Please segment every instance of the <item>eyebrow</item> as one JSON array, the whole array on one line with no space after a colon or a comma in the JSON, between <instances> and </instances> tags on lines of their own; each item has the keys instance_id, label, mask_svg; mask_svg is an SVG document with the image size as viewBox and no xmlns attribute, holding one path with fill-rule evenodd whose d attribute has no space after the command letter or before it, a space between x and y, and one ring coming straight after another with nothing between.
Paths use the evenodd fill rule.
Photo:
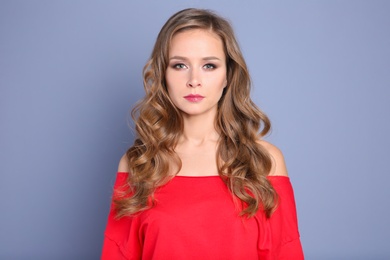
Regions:
<instances>
[{"instance_id":1,"label":"eyebrow","mask_svg":"<svg viewBox=\"0 0 390 260\"><path fill-rule=\"evenodd\" d=\"M208 61L211 60L221 60L220 58L213 56L210 56L202 58L202 60ZM170 60L189 60L185 57L181 56L174 56L170 58L168 59Z\"/></svg>"}]
</instances>

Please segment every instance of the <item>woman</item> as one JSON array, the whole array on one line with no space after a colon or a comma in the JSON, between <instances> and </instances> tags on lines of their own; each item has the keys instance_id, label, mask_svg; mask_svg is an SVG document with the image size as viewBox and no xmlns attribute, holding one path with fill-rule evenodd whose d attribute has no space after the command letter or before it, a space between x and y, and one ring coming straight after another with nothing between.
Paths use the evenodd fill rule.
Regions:
<instances>
[{"instance_id":1,"label":"woman","mask_svg":"<svg viewBox=\"0 0 390 260\"><path fill-rule=\"evenodd\" d=\"M187 9L175 14L168 20L159 33L150 59L144 69L144 84L146 95L133 111L137 135L134 144L121 159L114 191L113 202L105 234L102 259L304 259L299 237L293 193L282 154L277 148L261 139L270 129L270 121L250 100L250 79L246 65L230 25L226 20L207 10Z\"/></svg>"}]
</instances>

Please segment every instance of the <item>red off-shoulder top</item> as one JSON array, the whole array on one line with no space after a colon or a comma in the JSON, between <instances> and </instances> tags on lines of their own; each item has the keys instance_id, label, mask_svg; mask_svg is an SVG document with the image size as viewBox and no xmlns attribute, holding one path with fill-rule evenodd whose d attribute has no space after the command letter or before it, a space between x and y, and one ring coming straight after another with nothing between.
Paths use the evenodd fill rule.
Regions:
<instances>
[{"instance_id":1,"label":"red off-shoulder top","mask_svg":"<svg viewBox=\"0 0 390 260\"><path fill-rule=\"evenodd\" d=\"M293 191L289 178L284 176L270 176L269 179L279 196L279 204L271 218L267 219L261 210L254 217L250 218L238 216L241 210L239 200L235 199L222 179L218 176L195 177L177 176L166 184L155 191L156 204L150 209L133 216L124 217L118 220L114 219L115 211L112 205L108 218L104 241L102 256L102 260L145 259L184 259L189 260L222 259L226 260L233 259L293 259L299 260L304 258L299 236L295 202ZM114 188L116 189L125 183L128 173L118 172Z\"/></svg>"}]
</instances>

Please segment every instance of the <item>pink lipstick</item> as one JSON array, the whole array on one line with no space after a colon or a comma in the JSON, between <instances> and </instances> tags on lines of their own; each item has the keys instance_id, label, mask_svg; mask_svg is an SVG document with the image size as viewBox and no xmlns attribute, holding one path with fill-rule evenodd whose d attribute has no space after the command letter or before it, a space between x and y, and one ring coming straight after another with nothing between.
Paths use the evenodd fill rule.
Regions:
<instances>
[{"instance_id":1,"label":"pink lipstick","mask_svg":"<svg viewBox=\"0 0 390 260\"><path fill-rule=\"evenodd\" d=\"M193 103L199 102L203 100L204 96L203 96L196 94L191 94L183 97L185 98L185 99L191 102L195 102Z\"/></svg>"}]
</instances>

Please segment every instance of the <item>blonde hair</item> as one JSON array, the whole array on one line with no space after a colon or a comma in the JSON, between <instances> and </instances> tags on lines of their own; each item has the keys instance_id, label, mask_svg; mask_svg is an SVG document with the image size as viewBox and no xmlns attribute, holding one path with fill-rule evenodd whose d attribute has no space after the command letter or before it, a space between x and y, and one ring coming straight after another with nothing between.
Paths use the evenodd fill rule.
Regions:
<instances>
[{"instance_id":1,"label":"blonde hair","mask_svg":"<svg viewBox=\"0 0 390 260\"><path fill-rule=\"evenodd\" d=\"M207 10L190 8L180 11L173 15L162 28L158 36L150 58L144 68L144 86L146 95L136 106L132 112L137 135L133 145L127 152L129 163L129 173L126 185L125 192L119 192L114 201L117 209L117 218L134 214L152 207L154 203L153 195L156 188L164 184L172 178L169 174L169 162L173 160L180 168L181 164L180 158L175 154L174 149L183 131L183 120L180 112L173 104L168 94L165 78L165 74L168 63L169 48L172 37L176 34L186 30L199 29L209 30L219 36L222 40L226 57L227 75L228 84L218 104L218 113L215 122L215 126L220 135L217 153L217 162L219 173L233 194L241 200L244 206L241 215L253 216L261 208L269 218L276 204L276 194L272 186L267 179L272 163L269 155L263 146L258 143L258 139L264 136L270 130L270 122L267 116L257 108L250 98L251 82L247 67L231 26L229 22L212 12Z\"/></svg>"}]
</instances>

